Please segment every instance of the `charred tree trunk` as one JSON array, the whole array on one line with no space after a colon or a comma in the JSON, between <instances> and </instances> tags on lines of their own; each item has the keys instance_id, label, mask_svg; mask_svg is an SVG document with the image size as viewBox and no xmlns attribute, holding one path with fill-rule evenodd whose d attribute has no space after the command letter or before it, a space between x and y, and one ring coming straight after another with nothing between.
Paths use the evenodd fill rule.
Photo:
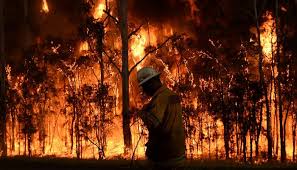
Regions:
<instances>
[{"instance_id":1,"label":"charred tree trunk","mask_svg":"<svg viewBox=\"0 0 297 170\"><path fill-rule=\"evenodd\" d=\"M27 150L27 134L24 134L24 151L23 155L26 156Z\"/></svg>"},{"instance_id":2,"label":"charred tree trunk","mask_svg":"<svg viewBox=\"0 0 297 170\"><path fill-rule=\"evenodd\" d=\"M22 146L21 145L21 125L19 122L18 127L18 146ZM20 147L18 147L18 155L21 155L21 152Z\"/></svg>"},{"instance_id":3,"label":"charred tree trunk","mask_svg":"<svg viewBox=\"0 0 297 170\"><path fill-rule=\"evenodd\" d=\"M240 154L239 141L240 136L239 135L239 131L238 133L239 129L238 130L239 122L239 114L237 111L236 120L236 127L235 128L236 132L235 130L236 138L236 156L237 158Z\"/></svg>"},{"instance_id":4,"label":"charred tree trunk","mask_svg":"<svg viewBox=\"0 0 297 170\"><path fill-rule=\"evenodd\" d=\"M220 83L221 87L221 94L220 99L222 109L223 107L222 114L222 119L224 131L224 140L225 154L225 158L228 159L230 158L229 154L230 150L230 144L229 146L230 138L230 121L229 114L230 114L228 110L224 109L225 108L224 95L224 91L223 82L221 78Z\"/></svg>"},{"instance_id":5,"label":"charred tree trunk","mask_svg":"<svg viewBox=\"0 0 297 170\"><path fill-rule=\"evenodd\" d=\"M273 136L276 140L274 142L274 154L277 158L278 156L279 140L279 136L278 134L279 130L278 109L278 102L276 98L273 101L272 99L272 95L270 95L270 103L271 107L273 103L274 107L274 121L273 119L274 125L274 132ZM271 89L274 88L274 96L277 96L277 81L275 77L276 73L275 72L275 63L276 61L274 53L272 51L271 56ZM271 45L271 49L275 48L274 47L273 39L272 36L270 41ZM272 35L272 32L271 33Z\"/></svg>"},{"instance_id":6,"label":"charred tree trunk","mask_svg":"<svg viewBox=\"0 0 297 170\"><path fill-rule=\"evenodd\" d=\"M276 49L277 54L276 54L278 75L277 78L278 96L278 102L279 116L280 132L281 150L281 162L285 162L286 160L286 153L285 134L286 136L285 127L286 126L283 122L283 104L282 95L281 80L281 76L280 71L281 73L280 52L280 35L281 37L280 30L279 13L278 0L276 0L275 8L276 12L276 19L275 17L276 25L276 29L277 37L276 35L277 40Z\"/></svg>"},{"instance_id":7,"label":"charred tree trunk","mask_svg":"<svg viewBox=\"0 0 297 170\"><path fill-rule=\"evenodd\" d=\"M292 128L292 143L293 149L292 153L293 157L293 162L295 162L295 157L296 143L296 124L295 122Z\"/></svg>"},{"instance_id":8,"label":"charred tree trunk","mask_svg":"<svg viewBox=\"0 0 297 170\"><path fill-rule=\"evenodd\" d=\"M6 73L5 69L6 65L4 53L4 37L4 1L1 0L0 3L0 58L1 66L0 71L1 69L0 88L0 156L3 157L7 156L6 136L6 82Z\"/></svg>"},{"instance_id":9,"label":"charred tree trunk","mask_svg":"<svg viewBox=\"0 0 297 170\"><path fill-rule=\"evenodd\" d=\"M11 130L11 151L15 151L15 131L16 127L15 129L16 125L16 114L15 116L16 112L16 108L14 107L12 107L10 111L11 115L11 120L12 124L11 127L12 125Z\"/></svg>"},{"instance_id":10,"label":"charred tree trunk","mask_svg":"<svg viewBox=\"0 0 297 170\"><path fill-rule=\"evenodd\" d=\"M296 113L293 113L292 119L293 123L292 130L292 143L293 149L292 153L293 157L293 163L296 159L295 155L296 147L296 135L297 121L297 117ZM293 108L295 108L294 104L295 105L294 103L293 103Z\"/></svg>"},{"instance_id":11,"label":"charred tree trunk","mask_svg":"<svg viewBox=\"0 0 297 170\"><path fill-rule=\"evenodd\" d=\"M28 134L28 139L27 137L28 142L27 140L28 148L28 156L31 157L32 155L31 145L32 143L32 134Z\"/></svg>"},{"instance_id":12,"label":"charred tree trunk","mask_svg":"<svg viewBox=\"0 0 297 170\"><path fill-rule=\"evenodd\" d=\"M278 106L278 102L275 98L274 102L275 112L274 111L275 117L274 115L274 120L275 126L274 124L275 129L274 127L274 132L276 133L274 137L276 137L276 141L274 142L275 144L275 156L278 157L279 143L279 138L280 136L278 134L279 130L278 109L277 110ZM274 77L273 80L274 78L273 83L274 89L277 89L277 83ZM277 92L278 91L274 90L274 96L277 96Z\"/></svg>"},{"instance_id":13,"label":"charred tree trunk","mask_svg":"<svg viewBox=\"0 0 297 170\"><path fill-rule=\"evenodd\" d=\"M45 144L46 132L44 122L45 124L45 118L46 114L45 116L46 105L47 97L45 93L44 96L44 100L42 106L40 108L40 115L41 115L38 121L39 121L39 137L40 147L42 151L43 155L45 152Z\"/></svg>"},{"instance_id":14,"label":"charred tree trunk","mask_svg":"<svg viewBox=\"0 0 297 170\"><path fill-rule=\"evenodd\" d=\"M76 116L75 109L75 104L73 104L73 112L71 124L70 131L70 136L71 140L70 138L71 142L71 147L70 148L72 153L74 142L74 129Z\"/></svg>"},{"instance_id":15,"label":"charred tree trunk","mask_svg":"<svg viewBox=\"0 0 297 170\"><path fill-rule=\"evenodd\" d=\"M242 136L243 148L243 159L245 163L247 160L247 151L246 153L247 147L246 140L246 136Z\"/></svg>"},{"instance_id":16,"label":"charred tree trunk","mask_svg":"<svg viewBox=\"0 0 297 170\"><path fill-rule=\"evenodd\" d=\"M203 116L204 118L203 114L203 112L200 118L199 116L199 138L201 154L203 155L203 142L204 138L203 129Z\"/></svg>"},{"instance_id":17,"label":"charred tree trunk","mask_svg":"<svg viewBox=\"0 0 297 170\"><path fill-rule=\"evenodd\" d=\"M249 161L252 162L253 158L253 134L250 134L250 154Z\"/></svg>"},{"instance_id":18,"label":"charred tree trunk","mask_svg":"<svg viewBox=\"0 0 297 170\"><path fill-rule=\"evenodd\" d=\"M216 145L215 151L215 155L217 161L219 159L218 152L219 148L218 150L218 131L217 133L218 130L216 121L214 122L215 130L215 135L214 133L215 141L215 147Z\"/></svg>"},{"instance_id":19,"label":"charred tree trunk","mask_svg":"<svg viewBox=\"0 0 297 170\"><path fill-rule=\"evenodd\" d=\"M266 109L267 136L268 146L267 145L268 159L269 161L272 160L272 146L273 140L272 142L271 127L271 116L269 102L267 88L265 81L265 79L263 69L263 58L262 54L261 41L260 36L261 36L260 32L259 19L257 5L257 0L254 0L254 5L255 19L257 27L257 32L259 48L258 47L259 53L258 51L259 59L259 64L258 64L260 79L260 83L262 88L264 92Z\"/></svg>"},{"instance_id":20,"label":"charred tree trunk","mask_svg":"<svg viewBox=\"0 0 297 170\"><path fill-rule=\"evenodd\" d=\"M129 78L128 57L128 23L127 25L128 19L128 4L127 0L119 0L118 4L119 14L120 23L119 23L121 35L122 47L122 111L123 119L122 123L123 127L123 132L125 149L125 153L129 152L132 148L132 139L130 126L129 105Z\"/></svg>"},{"instance_id":21,"label":"charred tree trunk","mask_svg":"<svg viewBox=\"0 0 297 170\"><path fill-rule=\"evenodd\" d=\"M229 122L230 124L228 117L228 115L225 115L230 113L223 113L224 115L223 121L224 131L224 142L225 152L226 156L225 154L226 159L229 159L230 157L229 155L230 151L230 147L229 143L230 139L230 135L229 131L230 133Z\"/></svg>"},{"instance_id":22,"label":"charred tree trunk","mask_svg":"<svg viewBox=\"0 0 297 170\"><path fill-rule=\"evenodd\" d=\"M101 132L97 134L97 141L101 147L99 153L99 159L103 159L105 158L106 138L105 123L106 117L105 119L106 113L106 100L105 100L108 95L103 91L107 91L107 86L105 86L104 81L105 80L104 73L104 62L102 54L103 52L103 47L104 33L104 29L103 24L100 24L98 28L99 32L97 39L97 51L99 55L100 73L100 81L99 90L103 96L101 96L99 100L100 114L100 123L99 128L101 129L97 129ZM99 136L100 133L100 138Z\"/></svg>"},{"instance_id":23,"label":"charred tree trunk","mask_svg":"<svg viewBox=\"0 0 297 170\"><path fill-rule=\"evenodd\" d=\"M255 146L256 158L258 161L259 155L259 141L262 127L262 123L263 117L262 118L263 114L263 106L261 103L260 112L260 119L258 124L257 122L256 133Z\"/></svg>"},{"instance_id":24,"label":"charred tree trunk","mask_svg":"<svg viewBox=\"0 0 297 170\"><path fill-rule=\"evenodd\" d=\"M211 159L211 135L210 132L211 134L210 130L211 126L210 128L210 124L208 124L208 151L209 159Z\"/></svg>"}]
</instances>

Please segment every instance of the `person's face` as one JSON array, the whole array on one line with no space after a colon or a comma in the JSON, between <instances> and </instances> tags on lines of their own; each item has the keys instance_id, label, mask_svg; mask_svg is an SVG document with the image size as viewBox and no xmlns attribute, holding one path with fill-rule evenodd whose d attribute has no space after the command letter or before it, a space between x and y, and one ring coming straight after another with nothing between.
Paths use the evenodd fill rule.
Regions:
<instances>
[{"instance_id":1,"label":"person's face","mask_svg":"<svg viewBox=\"0 0 297 170\"><path fill-rule=\"evenodd\" d=\"M152 80L150 80L141 85L142 89L145 94L149 96L153 96L154 92L154 87L153 89L154 85L154 81Z\"/></svg>"}]
</instances>

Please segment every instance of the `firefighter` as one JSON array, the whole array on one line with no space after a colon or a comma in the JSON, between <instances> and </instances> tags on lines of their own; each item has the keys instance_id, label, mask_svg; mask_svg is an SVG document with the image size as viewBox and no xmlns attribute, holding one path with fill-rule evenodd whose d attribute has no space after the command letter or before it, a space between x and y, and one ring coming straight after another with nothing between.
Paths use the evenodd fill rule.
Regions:
<instances>
[{"instance_id":1,"label":"firefighter","mask_svg":"<svg viewBox=\"0 0 297 170\"><path fill-rule=\"evenodd\" d=\"M152 68L146 67L138 71L137 76L139 84L142 88L143 92L151 98L150 102L148 104L144 105L139 115L148 129L149 133L148 141L146 145L146 156L152 164L154 168L159 169L169 169L182 168L184 164L185 158L185 139L183 123L182 116L182 110L180 101L179 96L162 84L160 80L160 74Z\"/></svg>"}]
</instances>

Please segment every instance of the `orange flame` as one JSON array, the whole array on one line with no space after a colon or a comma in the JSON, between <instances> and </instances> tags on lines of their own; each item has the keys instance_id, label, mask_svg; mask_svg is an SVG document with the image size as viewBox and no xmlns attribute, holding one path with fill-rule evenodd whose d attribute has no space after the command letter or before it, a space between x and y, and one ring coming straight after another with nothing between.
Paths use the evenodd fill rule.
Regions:
<instances>
[{"instance_id":1,"label":"orange flame","mask_svg":"<svg viewBox=\"0 0 297 170\"><path fill-rule=\"evenodd\" d=\"M99 2L96 7L94 11L93 16L95 19L101 19L102 18L104 14L104 10L106 9L106 6L104 2L99 3L101 2Z\"/></svg>"},{"instance_id":2,"label":"orange flame","mask_svg":"<svg viewBox=\"0 0 297 170\"><path fill-rule=\"evenodd\" d=\"M85 42L81 42L79 49L79 51L80 53L85 52L89 50L89 45L87 41L83 41Z\"/></svg>"},{"instance_id":3,"label":"orange flame","mask_svg":"<svg viewBox=\"0 0 297 170\"><path fill-rule=\"evenodd\" d=\"M42 3L42 12L47 13L49 12L49 8L48 5L47 0L43 0Z\"/></svg>"},{"instance_id":4,"label":"orange flame","mask_svg":"<svg viewBox=\"0 0 297 170\"><path fill-rule=\"evenodd\" d=\"M160 27L154 26L149 25L147 28L141 28L137 34L132 37L131 45L130 48L132 55L132 60L136 63L142 59L145 55L146 53L146 48L150 46L155 47L157 47L158 43L158 36L163 36L161 37L168 36L174 35L173 34L173 29L169 26L165 26L164 28ZM136 69L138 70L143 66L144 62L143 62L139 64Z\"/></svg>"},{"instance_id":5,"label":"orange flame","mask_svg":"<svg viewBox=\"0 0 297 170\"><path fill-rule=\"evenodd\" d=\"M263 48L262 49L263 53L267 58L268 56L269 61L271 60L273 52L276 46L275 44L276 42L276 37L277 37L276 33L275 22L271 14L272 13L266 13L265 19L266 17L267 21L263 23L263 24L261 27L261 44Z\"/></svg>"}]
</instances>

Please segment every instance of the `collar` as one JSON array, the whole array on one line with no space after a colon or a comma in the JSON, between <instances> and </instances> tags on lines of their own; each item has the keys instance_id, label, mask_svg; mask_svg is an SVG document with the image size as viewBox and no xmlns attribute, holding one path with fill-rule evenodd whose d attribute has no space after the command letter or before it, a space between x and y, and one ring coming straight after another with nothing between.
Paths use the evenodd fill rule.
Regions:
<instances>
[{"instance_id":1,"label":"collar","mask_svg":"<svg viewBox=\"0 0 297 170\"><path fill-rule=\"evenodd\" d=\"M154 96L153 94L152 99L156 97L165 90L167 89L167 87L163 85L154 93Z\"/></svg>"}]
</instances>

